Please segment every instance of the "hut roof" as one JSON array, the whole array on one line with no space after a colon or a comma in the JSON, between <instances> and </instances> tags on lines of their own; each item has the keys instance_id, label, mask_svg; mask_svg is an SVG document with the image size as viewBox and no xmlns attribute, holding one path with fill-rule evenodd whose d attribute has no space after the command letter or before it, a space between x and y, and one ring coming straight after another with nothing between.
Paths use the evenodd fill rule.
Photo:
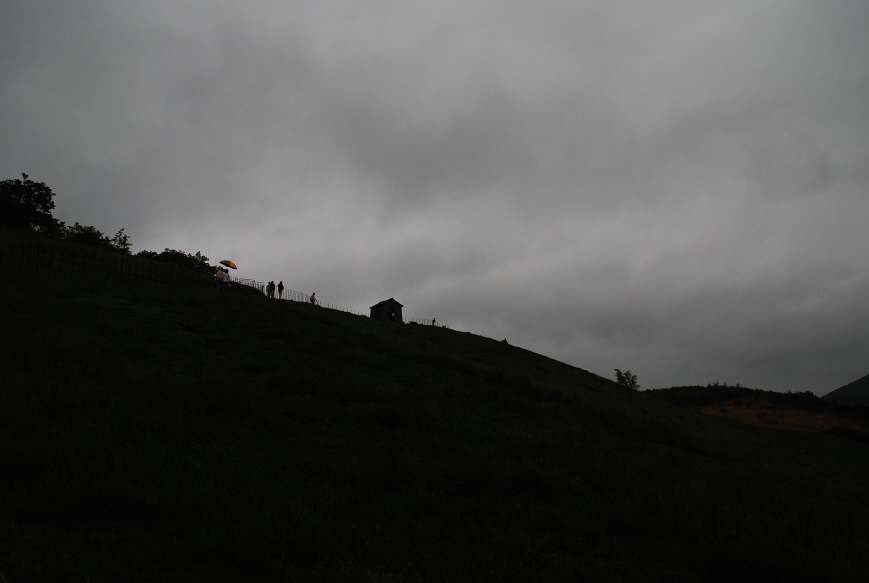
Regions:
<instances>
[{"instance_id":1,"label":"hut roof","mask_svg":"<svg viewBox=\"0 0 869 583\"><path fill-rule=\"evenodd\" d=\"M377 308L379 306L389 303L393 303L399 306L399 307L403 307L403 305L398 302L393 298L389 298L391 299L381 301L370 308L371 309Z\"/></svg>"}]
</instances>

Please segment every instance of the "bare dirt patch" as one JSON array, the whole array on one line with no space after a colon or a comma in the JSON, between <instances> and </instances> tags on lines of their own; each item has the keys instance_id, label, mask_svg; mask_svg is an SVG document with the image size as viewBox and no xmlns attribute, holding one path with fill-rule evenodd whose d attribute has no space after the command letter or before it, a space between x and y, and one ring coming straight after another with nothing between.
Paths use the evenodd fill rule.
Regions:
<instances>
[{"instance_id":1,"label":"bare dirt patch","mask_svg":"<svg viewBox=\"0 0 869 583\"><path fill-rule=\"evenodd\" d=\"M763 398L751 397L745 397L720 403L693 408L696 412L725 417L747 424L803 432L820 433L836 427L845 427L858 431L869 432L869 423L842 414L793 408Z\"/></svg>"}]
</instances>

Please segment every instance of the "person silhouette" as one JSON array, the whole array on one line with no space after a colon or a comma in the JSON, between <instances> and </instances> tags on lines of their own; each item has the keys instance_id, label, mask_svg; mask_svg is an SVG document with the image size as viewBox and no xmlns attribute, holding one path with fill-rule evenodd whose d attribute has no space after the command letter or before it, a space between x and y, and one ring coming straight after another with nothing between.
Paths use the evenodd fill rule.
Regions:
<instances>
[{"instance_id":1,"label":"person silhouette","mask_svg":"<svg viewBox=\"0 0 869 583\"><path fill-rule=\"evenodd\" d=\"M277 294L278 299L282 299L283 289L284 291L284 286L282 281L280 281L277 286Z\"/></svg>"}]
</instances>

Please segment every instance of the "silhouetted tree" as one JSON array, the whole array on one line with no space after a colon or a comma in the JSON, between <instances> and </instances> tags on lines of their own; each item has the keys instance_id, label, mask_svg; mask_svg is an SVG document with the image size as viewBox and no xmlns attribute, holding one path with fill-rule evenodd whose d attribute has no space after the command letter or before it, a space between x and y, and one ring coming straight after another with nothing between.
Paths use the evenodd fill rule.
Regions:
<instances>
[{"instance_id":1,"label":"silhouetted tree","mask_svg":"<svg viewBox=\"0 0 869 583\"><path fill-rule=\"evenodd\" d=\"M10 179L0 182L0 225L15 228L49 232L56 230L63 223L58 223L53 217L51 212L55 207L52 190L44 183L32 181L27 174L22 173L22 179Z\"/></svg>"},{"instance_id":2,"label":"silhouetted tree","mask_svg":"<svg viewBox=\"0 0 869 583\"><path fill-rule=\"evenodd\" d=\"M198 251L194 254L192 254L177 250L166 248L159 254L153 251L141 251L135 256L154 260L199 272L212 274L216 272L216 268L209 264L209 258L203 255Z\"/></svg>"},{"instance_id":3,"label":"silhouetted tree","mask_svg":"<svg viewBox=\"0 0 869 583\"><path fill-rule=\"evenodd\" d=\"M147 250L143 250L135 254L136 257L152 260L159 260L160 254L154 251Z\"/></svg>"},{"instance_id":4,"label":"silhouetted tree","mask_svg":"<svg viewBox=\"0 0 869 583\"><path fill-rule=\"evenodd\" d=\"M84 244L117 250L129 254L131 245L128 235L121 229L112 237L107 236L93 226L86 226L76 222L73 226L69 226L53 217L51 211L55 209L54 194L51 188L44 183L32 181L27 174L22 173L22 179L10 179L0 182L0 225L15 228L28 229Z\"/></svg>"},{"instance_id":5,"label":"silhouetted tree","mask_svg":"<svg viewBox=\"0 0 869 583\"><path fill-rule=\"evenodd\" d=\"M75 222L73 226L64 228L63 237L68 240L87 245L99 247L112 247L112 240L107 236L93 226L88 226Z\"/></svg>"},{"instance_id":6,"label":"silhouetted tree","mask_svg":"<svg viewBox=\"0 0 869 583\"><path fill-rule=\"evenodd\" d=\"M617 380L617 384L624 387L629 391L629 395L632 395L633 391L639 390L640 386L637 380L637 375L633 375L630 370L622 371L616 368L615 371L615 375Z\"/></svg>"},{"instance_id":7,"label":"silhouetted tree","mask_svg":"<svg viewBox=\"0 0 869 583\"><path fill-rule=\"evenodd\" d=\"M111 239L111 243L114 248L126 254L131 254L131 244L129 235L125 233L125 228L120 228Z\"/></svg>"}]
</instances>

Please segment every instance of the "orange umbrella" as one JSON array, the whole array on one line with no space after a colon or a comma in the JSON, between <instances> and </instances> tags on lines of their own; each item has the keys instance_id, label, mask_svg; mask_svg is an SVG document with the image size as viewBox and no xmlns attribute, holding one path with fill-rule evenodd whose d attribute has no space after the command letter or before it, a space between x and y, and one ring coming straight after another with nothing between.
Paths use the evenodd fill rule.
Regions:
<instances>
[{"instance_id":1,"label":"orange umbrella","mask_svg":"<svg viewBox=\"0 0 869 583\"><path fill-rule=\"evenodd\" d=\"M237 265L233 262L230 260L221 260L219 263L225 266L229 267L233 269L237 269Z\"/></svg>"}]
</instances>

